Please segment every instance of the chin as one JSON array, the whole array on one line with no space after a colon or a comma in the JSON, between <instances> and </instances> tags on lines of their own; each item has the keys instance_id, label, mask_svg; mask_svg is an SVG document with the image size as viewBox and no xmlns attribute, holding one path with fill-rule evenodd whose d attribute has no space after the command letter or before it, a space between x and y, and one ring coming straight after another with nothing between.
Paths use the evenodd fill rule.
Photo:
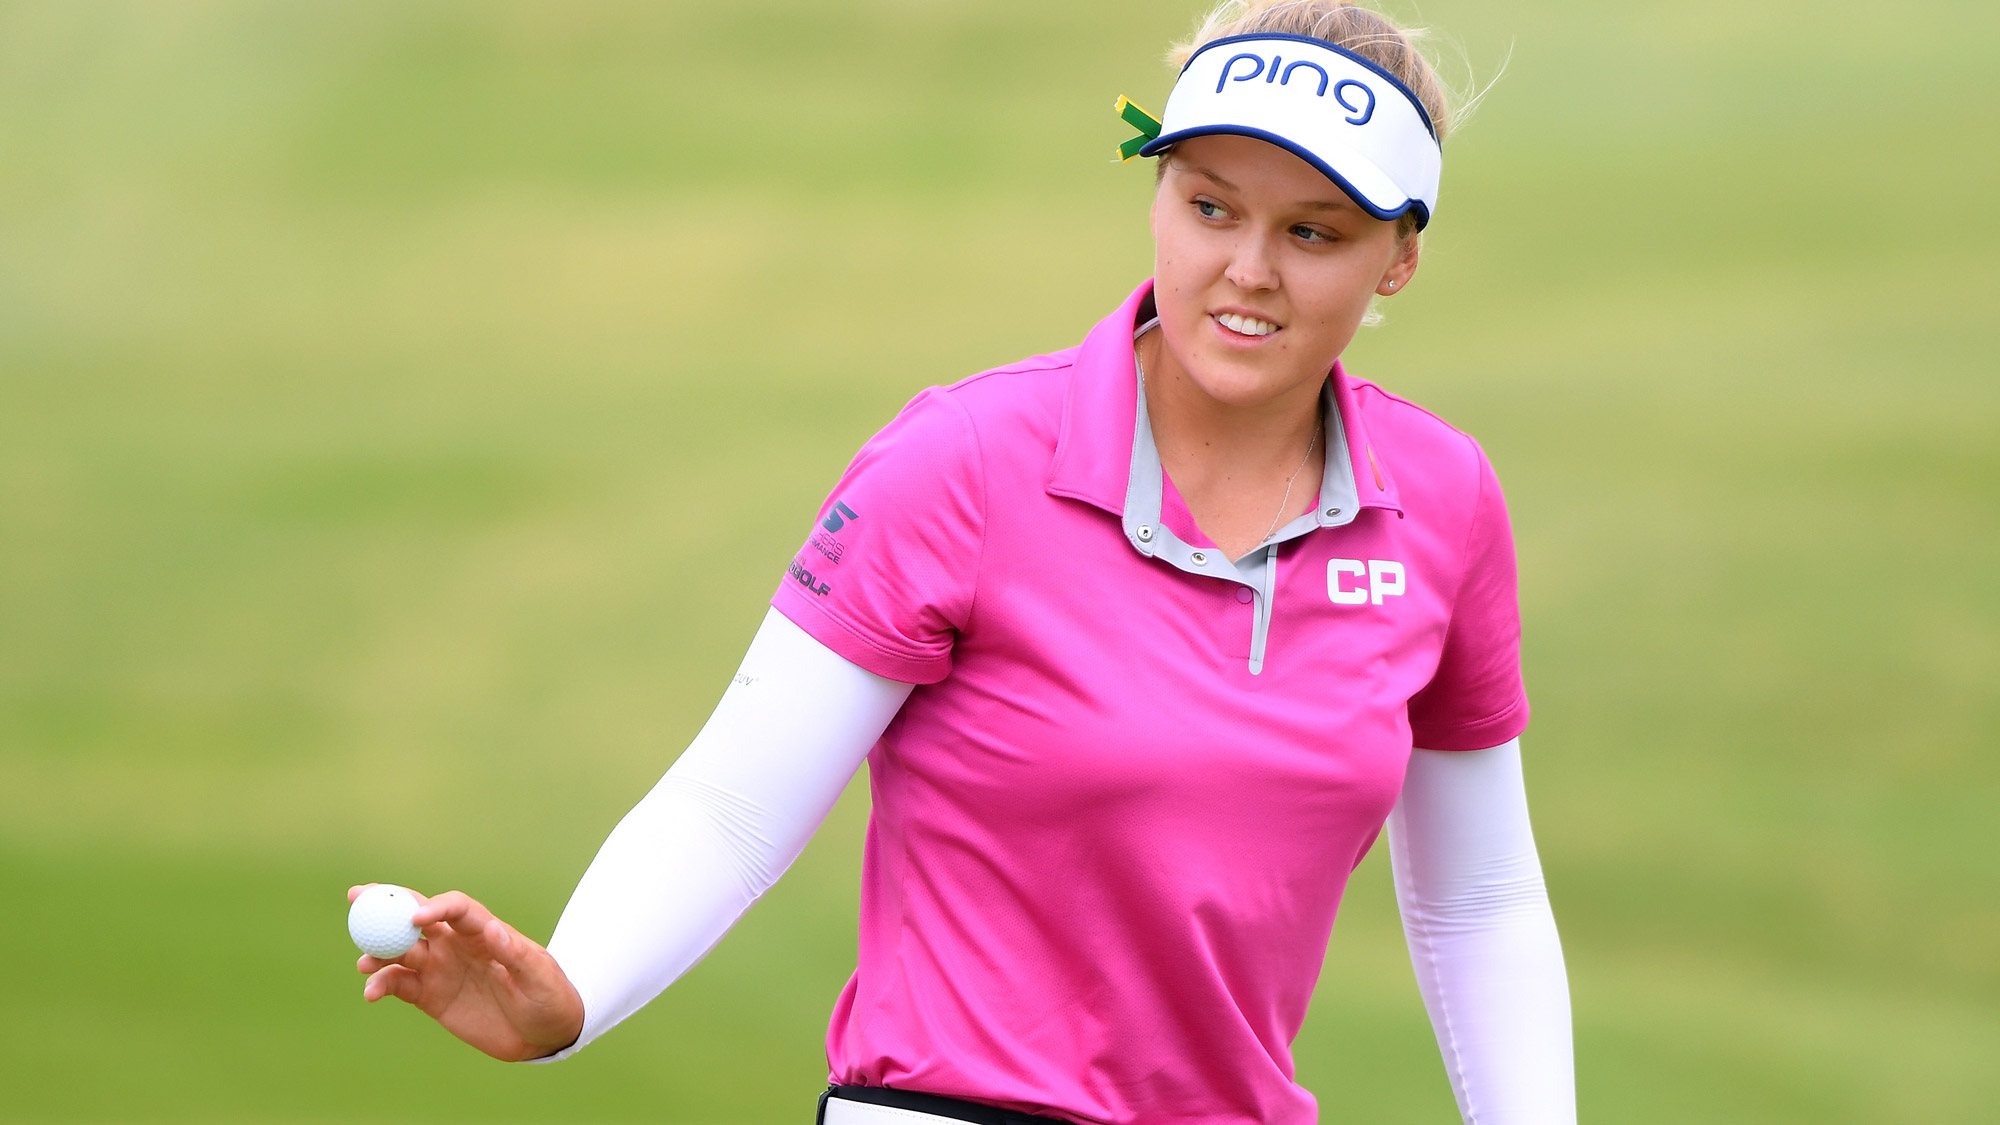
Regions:
<instances>
[{"instance_id":1,"label":"chin","mask_svg":"<svg viewBox=\"0 0 2000 1125\"><path fill-rule=\"evenodd\" d=\"M1281 374L1237 362L1210 360L1189 371L1190 380L1213 400L1233 406L1255 405L1279 394L1292 382Z\"/></svg>"}]
</instances>

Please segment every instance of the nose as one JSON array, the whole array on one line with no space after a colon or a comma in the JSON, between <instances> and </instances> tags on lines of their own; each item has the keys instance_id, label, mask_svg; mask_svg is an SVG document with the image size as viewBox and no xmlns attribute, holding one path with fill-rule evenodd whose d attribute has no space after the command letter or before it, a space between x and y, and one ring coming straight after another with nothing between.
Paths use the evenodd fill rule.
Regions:
<instances>
[{"instance_id":1,"label":"nose","mask_svg":"<svg viewBox=\"0 0 2000 1125\"><path fill-rule=\"evenodd\" d=\"M1239 289L1247 291L1268 291L1276 288L1278 280L1269 239L1264 233L1252 230L1243 230L1232 247L1229 264L1224 276Z\"/></svg>"}]
</instances>

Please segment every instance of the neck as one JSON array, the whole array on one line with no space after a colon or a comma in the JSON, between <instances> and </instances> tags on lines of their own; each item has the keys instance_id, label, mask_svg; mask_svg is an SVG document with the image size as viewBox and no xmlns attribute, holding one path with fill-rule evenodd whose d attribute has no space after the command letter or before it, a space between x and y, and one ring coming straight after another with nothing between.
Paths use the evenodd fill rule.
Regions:
<instances>
[{"instance_id":1,"label":"neck","mask_svg":"<svg viewBox=\"0 0 2000 1125\"><path fill-rule=\"evenodd\" d=\"M1307 381L1260 402L1225 403L1207 394L1174 362L1157 329L1139 339L1138 352L1144 368L1147 409L1162 463L1182 493L1249 487L1289 479L1304 458L1310 462L1299 475L1305 503L1317 494L1318 470L1324 463L1324 442L1314 444L1321 422L1322 380Z\"/></svg>"}]
</instances>

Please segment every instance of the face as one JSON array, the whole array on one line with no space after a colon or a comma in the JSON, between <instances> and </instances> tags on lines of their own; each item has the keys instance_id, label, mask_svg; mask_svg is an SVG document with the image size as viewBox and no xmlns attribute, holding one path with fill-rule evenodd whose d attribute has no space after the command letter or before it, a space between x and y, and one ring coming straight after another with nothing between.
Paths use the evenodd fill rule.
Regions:
<instances>
[{"instance_id":1,"label":"face","mask_svg":"<svg viewBox=\"0 0 2000 1125\"><path fill-rule=\"evenodd\" d=\"M1219 405L1256 407L1317 387L1357 330L1373 295L1400 292L1416 269L1418 239L1398 237L1397 222L1376 219L1356 206L1339 187L1302 159L1272 144L1246 137L1220 134L1181 141L1170 154L1152 209L1152 229L1156 242L1155 301L1161 320L1165 365Z\"/></svg>"}]
</instances>

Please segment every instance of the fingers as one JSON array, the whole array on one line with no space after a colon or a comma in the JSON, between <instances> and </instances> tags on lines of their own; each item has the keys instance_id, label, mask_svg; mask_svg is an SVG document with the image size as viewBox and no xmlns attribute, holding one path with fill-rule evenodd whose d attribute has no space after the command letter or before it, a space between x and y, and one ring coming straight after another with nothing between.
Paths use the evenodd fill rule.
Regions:
<instances>
[{"instance_id":1,"label":"fingers","mask_svg":"<svg viewBox=\"0 0 2000 1125\"><path fill-rule=\"evenodd\" d=\"M461 892L453 891L429 899L418 896L421 903L412 916L412 923L424 933L424 938L398 958L361 957L357 961L357 971L372 974L391 964L421 970L433 955L432 942L442 942L452 948L452 956L484 957L514 972L529 967L539 947L493 915L482 904ZM364 889L365 885L350 888L350 900Z\"/></svg>"},{"instance_id":2,"label":"fingers","mask_svg":"<svg viewBox=\"0 0 2000 1125\"><path fill-rule=\"evenodd\" d=\"M510 926L495 918L490 920L482 935L486 949L490 957L510 973L517 975L533 967L532 963L537 947L532 941L521 936Z\"/></svg>"},{"instance_id":3,"label":"fingers","mask_svg":"<svg viewBox=\"0 0 2000 1125\"><path fill-rule=\"evenodd\" d=\"M359 957L356 964L357 971L366 974L371 974L389 965L400 965L421 972L433 954L428 941L421 939L403 954L394 958L379 958L365 954Z\"/></svg>"},{"instance_id":4,"label":"fingers","mask_svg":"<svg viewBox=\"0 0 2000 1125\"><path fill-rule=\"evenodd\" d=\"M370 999L386 995L414 995L415 982L431 965L484 960L500 977L524 975L531 980L548 976L553 963L541 947L492 915L480 902L461 892L453 891L431 898L422 898L411 920L425 935L408 951L397 958L358 957L356 971L370 976ZM416 977L385 973L392 967L415 972ZM349 888L351 900L372 883ZM395 992L396 987L412 989L410 994Z\"/></svg>"},{"instance_id":5,"label":"fingers","mask_svg":"<svg viewBox=\"0 0 2000 1125\"><path fill-rule=\"evenodd\" d=\"M467 940L469 946L513 972L524 968L524 957L531 956L534 945L492 914L481 904L460 892L452 891L426 901L413 916L413 923L427 931L427 936L443 936L429 934L430 928L442 925L452 933Z\"/></svg>"},{"instance_id":6,"label":"fingers","mask_svg":"<svg viewBox=\"0 0 2000 1125\"><path fill-rule=\"evenodd\" d=\"M415 971L404 966L391 964L374 972L364 984L364 999L371 1004L391 995L415 1006L419 1001L422 989L421 979Z\"/></svg>"},{"instance_id":7,"label":"fingers","mask_svg":"<svg viewBox=\"0 0 2000 1125\"><path fill-rule=\"evenodd\" d=\"M469 936L479 934L494 917L484 906L462 892L450 891L436 897L424 900L412 917L413 924L424 930L441 922L447 924L455 931Z\"/></svg>"}]
</instances>

